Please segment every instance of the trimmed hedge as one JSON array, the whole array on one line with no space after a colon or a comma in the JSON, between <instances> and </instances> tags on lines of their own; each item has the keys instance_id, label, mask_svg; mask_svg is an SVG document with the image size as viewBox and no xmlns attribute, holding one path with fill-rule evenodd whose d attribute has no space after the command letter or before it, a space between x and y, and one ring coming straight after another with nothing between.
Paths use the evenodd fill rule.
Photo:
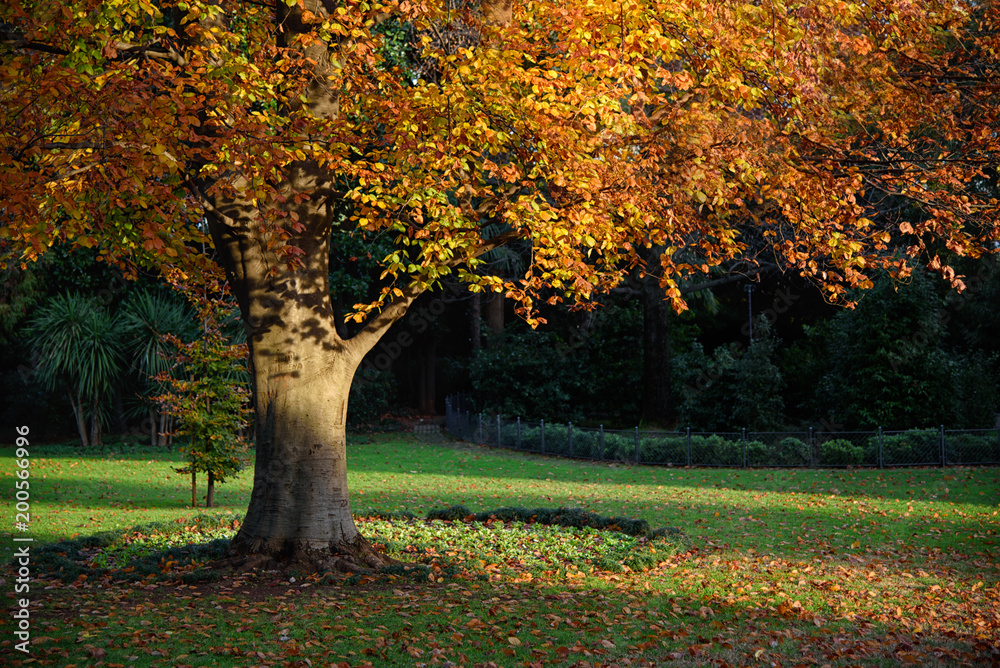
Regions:
<instances>
[{"instance_id":1,"label":"trimmed hedge","mask_svg":"<svg viewBox=\"0 0 1000 668\"><path fill-rule=\"evenodd\" d=\"M650 539L668 537L680 537L684 534L680 529L671 527L652 529L647 520L618 517L606 517L578 508L542 508L506 507L474 513L464 505L457 505L447 508L430 510L427 516L427 520L466 521L485 522L491 520L507 522L535 523L547 525L617 531L627 535L643 537Z\"/></svg>"},{"instance_id":2,"label":"trimmed hedge","mask_svg":"<svg viewBox=\"0 0 1000 668\"><path fill-rule=\"evenodd\" d=\"M846 438L834 438L816 443L812 454L808 443L801 438L789 436L773 443L757 439L747 441L745 463L743 443L739 434L697 434L638 432L638 451L634 432L610 430L602 432L596 429L575 427L556 423L545 424L544 430L536 423L520 425L520 438L517 423L504 423L500 430L500 446L558 456L613 462L684 466L760 467L767 466L791 467L824 466L879 466L879 439L877 435L861 436L858 444ZM886 466L941 465L941 439L939 430L927 429L882 434L882 463ZM980 463L1000 463L1000 432L987 432L983 434L946 434L945 453L947 464ZM492 431L484 427L484 437L497 433L494 425Z\"/></svg>"}]
</instances>

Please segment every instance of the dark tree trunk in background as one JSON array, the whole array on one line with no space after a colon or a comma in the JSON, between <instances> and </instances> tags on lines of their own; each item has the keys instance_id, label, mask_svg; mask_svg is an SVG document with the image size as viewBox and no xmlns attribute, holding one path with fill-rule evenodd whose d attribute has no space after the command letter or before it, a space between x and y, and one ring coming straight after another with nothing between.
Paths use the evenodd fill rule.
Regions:
<instances>
[{"instance_id":1,"label":"dark tree trunk in background","mask_svg":"<svg viewBox=\"0 0 1000 668\"><path fill-rule=\"evenodd\" d=\"M419 371L418 394L418 403L420 412L426 414L436 414L436 341L433 333L429 332L424 338L424 342L418 360Z\"/></svg>"},{"instance_id":2,"label":"dark tree trunk in background","mask_svg":"<svg viewBox=\"0 0 1000 668\"><path fill-rule=\"evenodd\" d=\"M471 347L473 354L482 349L482 337L481 333L482 317L482 294L479 292L471 292L469 325L470 332Z\"/></svg>"},{"instance_id":3,"label":"dark tree trunk in background","mask_svg":"<svg viewBox=\"0 0 1000 668\"><path fill-rule=\"evenodd\" d=\"M643 385L641 410L643 423L666 427L671 423L673 416L671 401L671 364L669 343L671 310L669 302L664 299L655 279L646 278L643 283L643 312L644 318L643 341Z\"/></svg>"},{"instance_id":4,"label":"dark tree trunk in background","mask_svg":"<svg viewBox=\"0 0 1000 668\"><path fill-rule=\"evenodd\" d=\"M504 315L504 295L497 293L491 292L487 294L486 300L485 319L488 327L493 335L498 335L502 333L504 329L505 320Z\"/></svg>"},{"instance_id":5,"label":"dark tree trunk in background","mask_svg":"<svg viewBox=\"0 0 1000 668\"><path fill-rule=\"evenodd\" d=\"M205 503L206 508L210 508L214 507L215 476L213 472L209 471L207 475L207 482L206 505Z\"/></svg>"}]
</instances>

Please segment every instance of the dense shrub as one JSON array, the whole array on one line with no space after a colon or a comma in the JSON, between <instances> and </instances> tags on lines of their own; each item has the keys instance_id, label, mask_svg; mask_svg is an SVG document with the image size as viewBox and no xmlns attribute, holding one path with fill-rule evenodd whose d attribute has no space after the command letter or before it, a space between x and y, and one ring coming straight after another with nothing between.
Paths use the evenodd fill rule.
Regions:
<instances>
[{"instance_id":1,"label":"dense shrub","mask_svg":"<svg viewBox=\"0 0 1000 668\"><path fill-rule=\"evenodd\" d=\"M566 354L565 347L551 331L542 330L523 333L508 332L493 340L491 346L480 351L471 362L469 373L473 390L481 410L490 414L499 414L511 417L574 420L579 418L577 405L570 400L581 380L572 363L572 355Z\"/></svg>"},{"instance_id":2,"label":"dense shrub","mask_svg":"<svg viewBox=\"0 0 1000 668\"><path fill-rule=\"evenodd\" d=\"M391 403L397 394L395 376L390 371L382 371L372 366L359 371L351 387L348 406L347 423L350 428L357 430L369 430L379 427L391 408Z\"/></svg>"},{"instance_id":3,"label":"dense shrub","mask_svg":"<svg viewBox=\"0 0 1000 668\"><path fill-rule=\"evenodd\" d=\"M784 423L784 402L782 393L785 383L782 372L775 362L780 341L774 337L773 329L767 318L759 317L754 322L754 341L738 361L735 383L731 390L731 417L730 428L739 427L755 431L770 431L782 429Z\"/></svg>"},{"instance_id":4,"label":"dense shrub","mask_svg":"<svg viewBox=\"0 0 1000 668\"><path fill-rule=\"evenodd\" d=\"M786 437L773 446L770 453L771 464L779 466L803 466L810 464L810 458L809 445L805 442L798 438L792 437Z\"/></svg>"},{"instance_id":5,"label":"dense shrub","mask_svg":"<svg viewBox=\"0 0 1000 668\"><path fill-rule=\"evenodd\" d=\"M774 464L775 462L771 461L769 448L766 443L758 440L754 440L747 443L746 453L748 466L765 466Z\"/></svg>"},{"instance_id":6,"label":"dense shrub","mask_svg":"<svg viewBox=\"0 0 1000 668\"><path fill-rule=\"evenodd\" d=\"M911 430L900 433L887 433L882 435L882 463L887 466L900 465L923 465L940 463L941 456L940 441L940 431L930 429L928 430ZM865 449L865 460L877 463L878 436L871 436Z\"/></svg>"},{"instance_id":7,"label":"dense shrub","mask_svg":"<svg viewBox=\"0 0 1000 668\"><path fill-rule=\"evenodd\" d=\"M645 463L687 465L687 440L686 436L670 435L656 435L654 436L645 436L640 439L640 462Z\"/></svg>"},{"instance_id":8,"label":"dense shrub","mask_svg":"<svg viewBox=\"0 0 1000 668\"><path fill-rule=\"evenodd\" d=\"M820 384L818 396L833 419L849 429L871 429L879 426L890 429L902 429L921 424L955 423L957 411L952 365L944 340L945 329L940 307L939 286L926 271L915 271L909 283L902 288L890 276L880 276L855 309L839 312L830 322L826 373ZM900 461L937 462L941 456L927 460L924 453L900 449ZM906 448L902 440L893 444Z\"/></svg>"},{"instance_id":9,"label":"dense shrub","mask_svg":"<svg viewBox=\"0 0 1000 668\"><path fill-rule=\"evenodd\" d=\"M635 441L633 436L624 432L605 432L604 455L604 460L608 461L631 462L635 461Z\"/></svg>"},{"instance_id":10,"label":"dense shrub","mask_svg":"<svg viewBox=\"0 0 1000 668\"><path fill-rule=\"evenodd\" d=\"M718 347L710 357L699 344L695 343L689 351L678 355L674 360L674 394L678 397L681 423L702 430L718 430L742 427L756 431L779 430L784 423L784 404L781 393L784 383L781 371L775 363L779 342L774 338L771 327L766 319L757 319L755 323L755 335L753 345L745 350L739 345Z\"/></svg>"},{"instance_id":11,"label":"dense shrub","mask_svg":"<svg viewBox=\"0 0 1000 668\"><path fill-rule=\"evenodd\" d=\"M691 457L692 465L711 466L743 466L743 452L741 440L731 440L717 434L707 436L691 436Z\"/></svg>"},{"instance_id":12,"label":"dense shrub","mask_svg":"<svg viewBox=\"0 0 1000 668\"><path fill-rule=\"evenodd\" d=\"M946 455L948 464L979 463L996 462L1000 461L1000 433L995 432L986 432L982 435L970 434L950 434L946 436Z\"/></svg>"},{"instance_id":13,"label":"dense shrub","mask_svg":"<svg viewBox=\"0 0 1000 668\"><path fill-rule=\"evenodd\" d=\"M847 439L833 439L835 440L825 441L819 445L819 464L826 466L856 466L862 463L864 456L864 449L860 446L856 445Z\"/></svg>"}]
</instances>

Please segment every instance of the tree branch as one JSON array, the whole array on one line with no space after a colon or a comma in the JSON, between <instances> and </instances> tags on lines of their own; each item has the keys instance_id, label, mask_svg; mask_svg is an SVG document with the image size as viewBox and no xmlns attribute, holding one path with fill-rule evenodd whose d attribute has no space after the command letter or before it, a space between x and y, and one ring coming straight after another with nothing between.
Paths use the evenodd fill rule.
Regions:
<instances>
[{"instance_id":1,"label":"tree branch","mask_svg":"<svg viewBox=\"0 0 1000 668\"><path fill-rule=\"evenodd\" d=\"M189 63L177 50L169 46L163 48L162 42L158 40L147 44L133 44L125 42L117 42L114 47L119 55L107 59L112 62L123 60L130 57L143 56L153 59L169 61L179 66L185 66ZM71 51L42 42L26 39L23 34L9 29L0 29L0 43L15 49L20 49L65 56Z\"/></svg>"},{"instance_id":2,"label":"tree branch","mask_svg":"<svg viewBox=\"0 0 1000 668\"><path fill-rule=\"evenodd\" d=\"M403 317L412 303L427 290L427 287L414 282L401 290L403 294L395 298L374 318L366 323L361 331L347 340L348 347L357 355L359 360L373 348L385 333L395 322ZM480 244L470 256L456 258L446 265L452 267L459 265L473 258L478 257L517 238L517 233L509 231L500 234Z\"/></svg>"},{"instance_id":3,"label":"tree branch","mask_svg":"<svg viewBox=\"0 0 1000 668\"><path fill-rule=\"evenodd\" d=\"M356 355L359 361L370 351L393 324L404 316L410 306L427 288L416 283L411 283L410 285L402 289L402 296L396 298L373 319L367 322L362 330L345 342L347 349Z\"/></svg>"}]
</instances>

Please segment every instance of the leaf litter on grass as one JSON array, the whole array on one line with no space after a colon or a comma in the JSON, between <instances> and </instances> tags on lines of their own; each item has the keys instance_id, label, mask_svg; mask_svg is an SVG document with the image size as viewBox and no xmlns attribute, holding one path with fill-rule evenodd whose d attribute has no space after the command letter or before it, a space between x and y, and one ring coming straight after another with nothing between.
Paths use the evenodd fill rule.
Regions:
<instances>
[{"instance_id":1,"label":"leaf litter on grass","mask_svg":"<svg viewBox=\"0 0 1000 668\"><path fill-rule=\"evenodd\" d=\"M48 584L51 607L38 616L78 627L74 643L39 644L61 656L84 656L80 665L316 665L490 665L601 666L656 665L668 661L680 665L785 665L795 656L802 660L788 665L878 665L882 662L971 666L997 657L998 587L957 580L948 588L924 583L931 573L948 574L935 565L900 571L899 562L860 558L852 568L815 558L800 562L757 553L737 559L719 547L678 551L673 543L661 546L654 567L640 571L626 566L628 553L651 548L650 541L614 532L495 521L480 524L453 521L358 519L360 529L414 566L408 571L360 577L258 573L230 575L215 583L185 584L173 578L187 568L165 568L166 576L129 584L108 576ZM161 547L179 542L184 532L127 531L107 556L110 562L139 545ZM882 595L875 601L866 586L880 586ZM200 647L200 657L184 653L190 646ZM611 559L620 569L601 569Z\"/></svg>"},{"instance_id":2,"label":"leaf litter on grass","mask_svg":"<svg viewBox=\"0 0 1000 668\"><path fill-rule=\"evenodd\" d=\"M378 438L353 453L352 491L366 503L388 511L466 503L482 508L510 503L569 505L684 527L690 541L645 570L605 568L604 556L623 566L620 534L589 552L588 534L544 536L538 527L519 533L505 522L475 525L414 522L409 536L396 521L381 534L415 567L401 573L345 578L265 573L226 575L213 583L180 579L200 571L192 560L157 560L161 547L149 548L158 573L129 582L95 572L78 579L33 582L33 658L40 665L280 666L293 665L487 666L766 665L992 665L1000 655L997 537L997 469L920 469L893 471L670 470L570 462L469 448L460 451ZM163 506L164 488L183 481L141 471L146 462L89 460L75 466L64 459L45 473L62 495L81 476L94 482L59 510L69 525L83 514L125 522L118 504L128 501L155 509L155 518L194 527L191 508ZM120 478L132 492L99 499ZM375 525L361 520L365 535L376 536ZM246 493L249 479L233 484Z\"/></svg>"}]
</instances>

